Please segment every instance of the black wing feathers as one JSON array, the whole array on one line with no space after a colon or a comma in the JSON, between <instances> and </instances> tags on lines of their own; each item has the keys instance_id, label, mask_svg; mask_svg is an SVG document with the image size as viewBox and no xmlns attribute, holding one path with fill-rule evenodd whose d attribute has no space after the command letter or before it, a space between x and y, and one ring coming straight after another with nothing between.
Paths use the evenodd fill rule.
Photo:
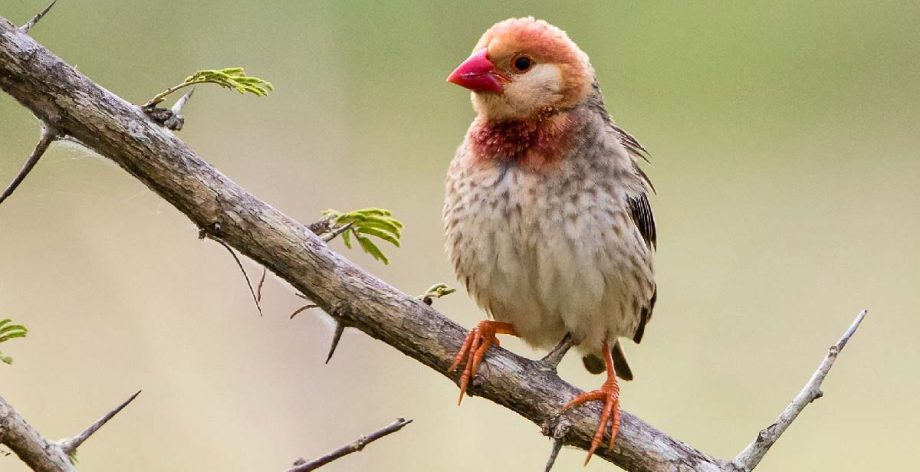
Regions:
<instances>
[{"instance_id":1,"label":"black wing feathers","mask_svg":"<svg viewBox=\"0 0 920 472\"><path fill-rule=\"evenodd\" d=\"M641 234L647 245L651 248L655 248L657 243L656 229L654 219L647 196L644 192L638 195L628 197L630 215L637 226Z\"/></svg>"}]
</instances>

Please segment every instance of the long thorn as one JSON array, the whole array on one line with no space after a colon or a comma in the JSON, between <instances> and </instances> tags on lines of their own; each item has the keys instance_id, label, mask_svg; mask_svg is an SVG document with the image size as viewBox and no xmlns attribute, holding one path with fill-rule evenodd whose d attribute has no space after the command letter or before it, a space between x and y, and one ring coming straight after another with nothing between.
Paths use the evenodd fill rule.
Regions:
<instances>
[{"instance_id":1,"label":"long thorn","mask_svg":"<svg viewBox=\"0 0 920 472\"><path fill-rule=\"evenodd\" d=\"M260 302L252 283L239 258L233 249L225 242L212 236L210 238L224 247L230 253L244 277L254 302L260 315L263 316L263 312L261 307Z\"/></svg>"},{"instance_id":2,"label":"long thorn","mask_svg":"<svg viewBox=\"0 0 920 472\"><path fill-rule=\"evenodd\" d=\"M58 131L49 125L44 125L42 129L40 138L33 151L19 172L13 180L0 196L0 204L11 195L25 179L46 151L52 142L59 137Z\"/></svg>"},{"instance_id":3,"label":"long thorn","mask_svg":"<svg viewBox=\"0 0 920 472\"><path fill-rule=\"evenodd\" d=\"M341 321L334 321L335 325L335 329L332 340L331 344L325 363L328 364L334 354L339 343L345 330L345 326Z\"/></svg>"},{"instance_id":4,"label":"long thorn","mask_svg":"<svg viewBox=\"0 0 920 472\"><path fill-rule=\"evenodd\" d=\"M258 284L256 290L256 298L257 302L260 302L262 297L262 289L266 278L267 270L263 266L263 270Z\"/></svg>"},{"instance_id":5,"label":"long thorn","mask_svg":"<svg viewBox=\"0 0 920 472\"><path fill-rule=\"evenodd\" d=\"M76 436L68 440L62 442L60 446L64 453L71 456L81 444L135 399L142 391L139 390L127 400L95 422Z\"/></svg>"},{"instance_id":6,"label":"long thorn","mask_svg":"<svg viewBox=\"0 0 920 472\"><path fill-rule=\"evenodd\" d=\"M57 0L53 0L47 7L37 14L25 24L19 28L20 32L27 33L49 12L52 7L56 4Z\"/></svg>"},{"instance_id":7,"label":"long thorn","mask_svg":"<svg viewBox=\"0 0 920 472\"><path fill-rule=\"evenodd\" d=\"M301 307L296 310L290 315L289 319L292 319L297 315L306 310L314 308L318 308L318 305L312 304L308 304Z\"/></svg>"},{"instance_id":8,"label":"long thorn","mask_svg":"<svg viewBox=\"0 0 920 472\"><path fill-rule=\"evenodd\" d=\"M179 99L173 106L171 110L174 115L178 115L194 94L195 88L192 88Z\"/></svg>"}]
</instances>

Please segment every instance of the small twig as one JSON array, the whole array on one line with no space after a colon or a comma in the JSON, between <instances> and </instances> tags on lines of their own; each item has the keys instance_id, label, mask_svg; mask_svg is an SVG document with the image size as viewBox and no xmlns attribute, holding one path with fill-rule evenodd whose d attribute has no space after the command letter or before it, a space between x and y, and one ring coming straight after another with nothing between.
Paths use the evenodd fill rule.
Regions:
<instances>
[{"instance_id":1,"label":"small twig","mask_svg":"<svg viewBox=\"0 0 920 472\"><path fill-rule=\"evenodd\" d=\"M139 390L128 399L117 407L106 414L101 418L88 427L76 436L59 444L64 453L73 458L73 456L79 446L87 439L127 406L142 392Z\"/></svg>"},{"instance_id":2,"label":"small twig","mask_svg":"<svg viewBox=\"0 0 920 472\"><path fill-rule=\"evenodd\" d=\"M22 33L27 33L49 12L52 7L56 4L57 0L53 0L47 7L37 14L30 20L26 24L22 25L19 29Z\"/></svg>"},{"instance_id":3,"label":"small twig","mask_svg":"<svg viewBox=\"0 0 920 472\"><path fill-rule=\"evenodd\" d=\"M808 404L823 395L820 389L821 385L838 356L867 314L867 310L863 309L858 315L836 344L831 346L827 354L815 372L799 393L780 415L776 422L760 431L756 439L750 444L731 462L738 470L749 471L754 469L783 433Z\"/></svg>"},{"instance_id":4,"label":"small twig","mask_svg":"<svg viewBox=\"0 0 920 472\"><path fill-rule=\"evenodd\" d=\"M340 321L336 320L335 319L334 332L331 344L324 364L328 364L333 356L340 341L344 332L346 325Z\"/></svg>"},{"instance_id":5,"label":"small twig","mask_svg":"<svg viewBox=\"0 0 920 472\"><path fill-rule=\"evenodd\" d=\"M321 238L323 241L328 243L338 236L347 231L353 226L353 223L348 223L348 224L332 229L332 231L327 234L322 235Z\"/></svg>"},{"instance_id":6,"label":"small twig","mask_svg":"<svg viewBox=\"0 0 920 472\"><path fill-rule=\"evenodd\" d=\"M383 437L398 431L413 421L410 419L398 418L397 420L383 428L368 435L359 438L355 441L325 455L307 462L302 459L298 460L287 472L305 472L312 471L344 456L361 450L369 444Z\"/></svg>"},{"instance_id":7,"label":"small twig","mask_svg":"<svg viewBox=\"0 0 920 472\"><path fill-rule=\"evenodd\" d=\"M563 338L547 355L538 362L550 370L555 371L562 360L570 348L573 347L574 343L572 339L571 334L567 333Z\"/></svg>"},{"instance_id":8,"label":"small twig","mask_svg":"<svg viewBox=\"0 0 920 472\"><path fill-rule=\"evenodd\" d=\"M571 425L565 418L559 418L551 423L544 424L544 434L551 437L552 443L552 447L550 455L545 466L545 472L550 472L554 465L560 451L564 443L564 439L566 435L571 427Z\"/></svg>"},{"instance_id":9,"label":"small twig","mask_svg":"<svg viewBox=\"0 0 920 472\"><path fill-rule=\"evenodd\" d=\"M59 135L58 131L50 125L45 124L42 129L40 138L33 151L19 172L13 180L0 196L0 204L9 197L18 187L31 171L43 155L54 140L58 139ZM44 15L42 12L39 16Z\"/></svg>"}]
</instances>

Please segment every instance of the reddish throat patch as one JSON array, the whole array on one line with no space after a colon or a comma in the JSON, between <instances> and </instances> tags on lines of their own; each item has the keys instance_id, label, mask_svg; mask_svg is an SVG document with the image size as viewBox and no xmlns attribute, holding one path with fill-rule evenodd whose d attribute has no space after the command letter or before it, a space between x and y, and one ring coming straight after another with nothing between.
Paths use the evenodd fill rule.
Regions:
<instances>
[{"instance_id":1,"label":"reddish throat patch","mask_svg":"<svg viewBox=\"0 0 920 472\"><path fill-rule=\"evenodd\" d=\"M510 160L517 164L534 170L538 170L559 161L565 157L575 133L578 120L569 113L556 113L551 115L545 115L529 120L511 120L492 122L478 122L469 133L469 140L474 161L493 160Z\"/></svg>"}]
</instances>

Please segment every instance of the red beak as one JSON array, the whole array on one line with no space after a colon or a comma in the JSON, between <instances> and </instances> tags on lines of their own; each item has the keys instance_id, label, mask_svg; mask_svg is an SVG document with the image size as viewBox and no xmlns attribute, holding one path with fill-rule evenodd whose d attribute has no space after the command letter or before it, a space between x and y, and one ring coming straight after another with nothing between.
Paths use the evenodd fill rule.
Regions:
<instances>
[{"instance_id":1,"label":"red beak","mask_svg":"<svg viewBox=\"0 0 920 472\"><path fill-rule=\"evenodd\" d=\"M482 49L471 56L456 68L447 79L447 81L469 89L475 92L484 92L501 93L503 89L502 85L503 77L495 70L495 66L487 57L487 49Z\"/></svg>"}]
</instances>

